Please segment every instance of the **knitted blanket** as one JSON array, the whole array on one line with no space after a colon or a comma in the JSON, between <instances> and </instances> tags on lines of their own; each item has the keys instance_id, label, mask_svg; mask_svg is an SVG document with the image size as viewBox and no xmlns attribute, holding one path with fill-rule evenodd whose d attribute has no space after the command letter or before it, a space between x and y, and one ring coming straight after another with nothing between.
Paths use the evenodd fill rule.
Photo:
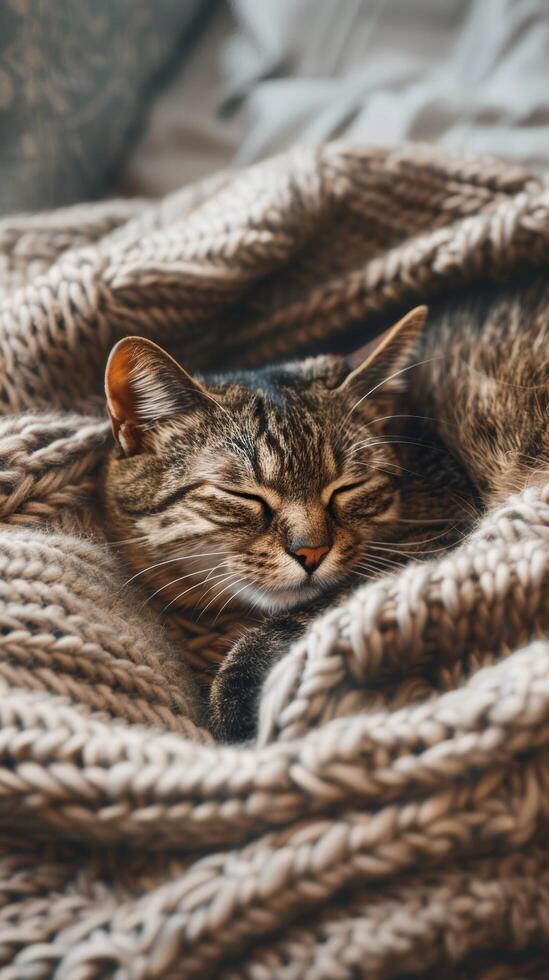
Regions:
<instances>
[{"instance_id":1,"label":"knitted blanket","mask_svg":"<svg viewBox=\"0 0 549 980\"><path fill-rule=\"evenodd\" d=\"M238 748L217 746L203 724L189 667L206 667L219 658L239 625L171 621L165 626L131 585L102 529L97 500L98 473L111 439L102 406L102 374L110 346L123 335L140 332L182 355L188 369L250 363L332 346L354 330L364 338L410 306L457 285L512 273L526 265L549 265L549 188L540 178L495 161L445 157L419 146L388 152L332 145L290 154L237 175L221 175L157 203L121 200L0 222L0 977L4 980L70 980L219 977L225 980L344 980L403 976L509 978L546 976L549 944L549 488L528 489L485 517L452 553L364 585L350 599L322 616L274 669L263 690L257 744Z\"/></svg>"}]
</instances>

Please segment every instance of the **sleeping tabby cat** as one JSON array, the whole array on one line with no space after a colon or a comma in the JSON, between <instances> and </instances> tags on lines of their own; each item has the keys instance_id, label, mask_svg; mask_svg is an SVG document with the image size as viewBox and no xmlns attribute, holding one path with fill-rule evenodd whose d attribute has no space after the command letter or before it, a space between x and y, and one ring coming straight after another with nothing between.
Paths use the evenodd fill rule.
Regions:
<instances>
[{"instance_id":1,"label":"sleeping tabby cat","mask_svg":"<svg viewBox=\"0 0 549 980\"><path fill-rule=\"evenodd\" d=\"M549 461L549 288L540 280L518 290L488 289L469 301L448 305L423 328L427 308L415 309L374 343L351 357L322 356L254 371L199 378L191 376L154 343L141 338L124 338L112 351L106 371L107 404L116 443L105 470L104 497L109 532L120 541L129 564L166 603L220 611L232 601L263 610L264 623L246 633L227 656L213 684L210 698L214 724L219 736L233 741L253 735L258 694L264 675L313 616L366 577L378 575L412 557L422 559L450 546L476 518L480 508L543 476Z\"/></svg>"}]
</instances>

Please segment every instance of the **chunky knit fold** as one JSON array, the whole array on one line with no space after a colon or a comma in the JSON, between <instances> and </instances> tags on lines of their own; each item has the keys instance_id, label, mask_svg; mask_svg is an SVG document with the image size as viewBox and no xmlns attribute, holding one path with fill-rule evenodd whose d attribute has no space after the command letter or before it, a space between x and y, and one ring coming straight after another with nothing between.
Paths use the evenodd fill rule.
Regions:
<instances>
[{"instance_id":1,"label":"chunky knit fold","mask_svg":"<svg viewBox=\"0 0 549 980\"><path fill-rule=\"evenodd\" d=\"M240 626L234 614L216 623L160 616L130 579L102 526L97 486L111 436L103 413L102 380L107 353L118 338L136 332L166 345L189 369L251 364L368 338L409 306L459 286L549 266L549 184L516 167L487 159L451 157L418 145L387 151L332 144L317 150L299 150L236 174L222 174L159 202L113 201L0 221L0 980L76 980L221 977L225 980L343 980L411 976L504 980L546 977L549 947L549 486L529 487L486 514L452 552L368 583L317 620L272 671L262 691L257 741L244 747L218 746L208 731L197 683L210 673Z\"/></svg>"}]
</instances>

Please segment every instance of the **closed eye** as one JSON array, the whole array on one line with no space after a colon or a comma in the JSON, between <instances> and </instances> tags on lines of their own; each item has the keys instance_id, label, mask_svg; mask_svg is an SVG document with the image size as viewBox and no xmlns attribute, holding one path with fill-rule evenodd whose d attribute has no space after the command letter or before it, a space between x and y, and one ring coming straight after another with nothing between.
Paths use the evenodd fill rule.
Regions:
<instances>
[{"instance_id":1,"label":"closed eye","mask_svg":"<svg viewBox=\"0 0 549 980\"><path fill-rule=\"evenodd\" d=\"M367 479L363 479L351 483L342 485L335 488L330 495L328 505L332 502L334 497L339 496L357 489L366 485L370 481Z\"/></svg>"},{"instance_id":2,"label":"closed eye","mask_svg":"<svg viewBox=\"0 0 549 980\"><path fill-rule=\"evenodd\" d=\"M265 499L261 495L238 490L231 489L224 487L218 487L222 492L231 496L257 503L262 506L265 516L270 517L272 514L272 508Z\"/></svg>"}]
</instances>

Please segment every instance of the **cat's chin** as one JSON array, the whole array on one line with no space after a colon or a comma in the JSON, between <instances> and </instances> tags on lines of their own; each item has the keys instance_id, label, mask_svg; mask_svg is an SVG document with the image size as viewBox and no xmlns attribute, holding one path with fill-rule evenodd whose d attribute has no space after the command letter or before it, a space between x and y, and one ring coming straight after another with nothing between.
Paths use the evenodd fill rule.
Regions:
<instances>
[{"instance_id":1,"label":"cat's chin","mask_svg":"<svg viewBox=\"0 0 549 980\"><path fill-rule=\"evenodd\" d=\"M259 589L253 586L246 587L240 594L239 598L244 604L273 613L291 609L309 602L318 597L324 589L321 584L306 583L292 588L279 588Z\"/></svg>"}]
</instances>

